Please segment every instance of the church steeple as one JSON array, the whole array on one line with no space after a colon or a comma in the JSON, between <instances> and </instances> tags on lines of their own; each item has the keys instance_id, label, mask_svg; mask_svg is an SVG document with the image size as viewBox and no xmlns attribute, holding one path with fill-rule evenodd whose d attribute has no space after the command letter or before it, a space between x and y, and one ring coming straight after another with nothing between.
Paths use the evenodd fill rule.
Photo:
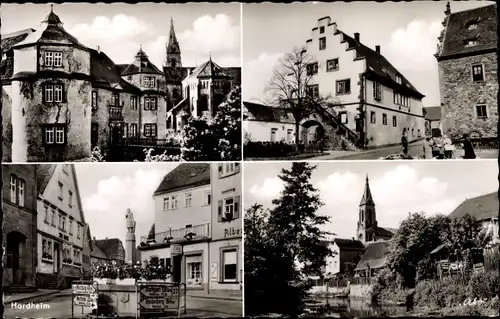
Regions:
<instances>
[{"instance_id":1,"label":"church steeple","mask_svg":"<svg viewBox=\"0 0 500 319\"><path fill-rule=\"evenodd\" d=\"M368 175L366 175L365 183L365 187L362 199L361 198L360 206L365 205L375 205L374 201L373 200L372 195L370 190L369 181Z\"/></svg>"},{"instance_id":2,"label":"church steeple","mask_svg":"<svg viewBox=\"0 0 500 319\"><path fill-rule=\"evenodd\" d=\"M165 67L182 67L181 58L181 53L179 43L176 37L173 21L173 19L171 16L170 27L170 31L168 44L166 48L166 58L164 64Z\"/></svg>"}]
</instances>

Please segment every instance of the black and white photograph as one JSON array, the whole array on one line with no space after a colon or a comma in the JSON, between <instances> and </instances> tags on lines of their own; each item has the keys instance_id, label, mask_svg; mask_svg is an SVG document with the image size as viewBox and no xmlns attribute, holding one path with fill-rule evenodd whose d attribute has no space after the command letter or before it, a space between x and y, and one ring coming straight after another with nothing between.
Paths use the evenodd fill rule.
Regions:
<instances>
[{"instance_id":1,"label":"black and white photograph","mask_svg":"<svg viewBox=\"0 0 500 319\"><path fill-rule=\"evenodd\" d=\"M337 161L309 163L305 162L286 162L244 163L244 207L245 317L342 317L346 318L408 316L438 317L449 316L499 316L499 266L498 181L491 177L498 174L497 162L492 160L475 161L452 161L445 165L441 161L357 162Z\"/></svg>"},{"instance_id":2,"label":"black and white photograph","mask_svg":"<svg viewBox=\"0 0 500 319\"><path fill-rule=\"evenodd\" d=\"M229 162L222 164L189 163L87 164L2 164L3 190L3 237L5 256L3 276L5 318L147 318L184 317L242 317L242 256L241 169L239 163Z\"/></svg>"},{"instance_id":3,"label":"black and white photograph","mask_svg":"<svg viewBox=\"0 0 500 319\"><path fill-rule=\"evenodd\" d=\"M2 4L1 51L2 108L3 124L3 163L45 162L210 161L233 161L241 159L241 5L237 3L217 4L116 3L111 4L67 3L63 4Z\"/></svg>"},{"instance_id":4,"label":"black and white photograph","mask_svg":"<svg viewBox=\"0 0 500 319\"><path fill-rule=\"evenodd\" d=\"M451 159L498 158L497 128L498 116L497 14L496 3L489 1L453 1L375 2L350 2L278 4L280 3L243 4L243 103L244 159L249 160L310 160Z\"/></svg>"}]
</instances>

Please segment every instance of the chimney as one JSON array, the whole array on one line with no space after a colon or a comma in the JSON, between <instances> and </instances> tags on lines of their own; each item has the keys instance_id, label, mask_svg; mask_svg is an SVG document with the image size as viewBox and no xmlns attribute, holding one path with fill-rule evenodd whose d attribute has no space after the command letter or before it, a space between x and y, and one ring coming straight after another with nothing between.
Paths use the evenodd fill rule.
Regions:
<instances>
[{"instance_id":1,"label":"chimney","mask_svg":"<svg viewBox=\"0 0 500 319\"><path fill-rule=\"evenodd\" d=\"M93 240L94 241L96 241L96 237L94 235Z\"/></svg>"},{"instance_id":2,"label":"chimney","mask_svg":"<svg viewBox=\"0 0 500 319\"><path fill-rule=\"evenodd\" d=\"M377 45L375 48L377 54L380 55L380 45Z\"/></svg>"},{"instance_id":3,"label":"chimney","mask_svg":"<svg viewBox=\"0 0 500 319\"><path fill-rule=\"evenodd\" d=\"M358 33L354 33L354 35L355 41L359 43L360 38L360 34Z\"/></svg>"},{"instance_id":4,"label":"chimney","mask_svg":"<svg viewBox=\"0 0 500 319\"><path fill-rule=\"evenodd\" d=\"M97 46L97 51L100 55L100 46Z\"/></svg>"},{"instance_id":5,"label":"chimney","mask_svg":"<svg viewBox=\"0 0 500 319\"><path fill-rule=\"evenodd\" d=\"M355 239L356 238L352 237L352 241L355 241Z\"/></svg>"}]
</instances>

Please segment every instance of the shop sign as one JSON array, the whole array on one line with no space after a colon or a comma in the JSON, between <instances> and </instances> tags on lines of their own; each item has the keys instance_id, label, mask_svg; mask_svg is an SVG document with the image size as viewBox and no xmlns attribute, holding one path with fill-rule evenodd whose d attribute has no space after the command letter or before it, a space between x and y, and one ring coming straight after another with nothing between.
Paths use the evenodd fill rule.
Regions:
<instances>
[{"instance_id":1,"label":"shop sign","mask_svg":"<svg viewBox=\"0 0 500 319\"><path fill-rule=\"evenodd\" d=\"M178 244L172 244L171 247L171 255L175 256L176 255L182 255L182 245Z\"/></svg>"}]
</instances>

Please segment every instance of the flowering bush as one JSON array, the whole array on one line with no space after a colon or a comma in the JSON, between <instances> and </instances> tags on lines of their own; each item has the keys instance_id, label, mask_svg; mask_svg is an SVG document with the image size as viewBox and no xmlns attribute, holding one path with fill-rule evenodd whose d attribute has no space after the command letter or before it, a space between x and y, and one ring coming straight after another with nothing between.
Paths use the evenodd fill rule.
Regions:
<instances>
[{"instance_id":1,"label":"flowering bush","mask_svg":"<svg viewBox=\"0 0 500 319\"><path fill-rule=\"evenodd\" d=\"M104 156L99 148L100 147L95 147L92 151L91 157L91 161L94 162L105 162Z\"/></svg>"},{"instance_id":2,"label":"flowering bush","mask_svg":"<svg viewBox=\"0 0 500 319\"><path fill-rule=\"evenodd\" d=\"M118 265L114 261L111 263L94 263L91 267L91 273L94 278L124 279L131 278L138 280L166 279L171 273L171 267L164 267L155 263L145 261L143 266L139 262L135 265L130 264Z\"/></svg>"}]
</instances>

